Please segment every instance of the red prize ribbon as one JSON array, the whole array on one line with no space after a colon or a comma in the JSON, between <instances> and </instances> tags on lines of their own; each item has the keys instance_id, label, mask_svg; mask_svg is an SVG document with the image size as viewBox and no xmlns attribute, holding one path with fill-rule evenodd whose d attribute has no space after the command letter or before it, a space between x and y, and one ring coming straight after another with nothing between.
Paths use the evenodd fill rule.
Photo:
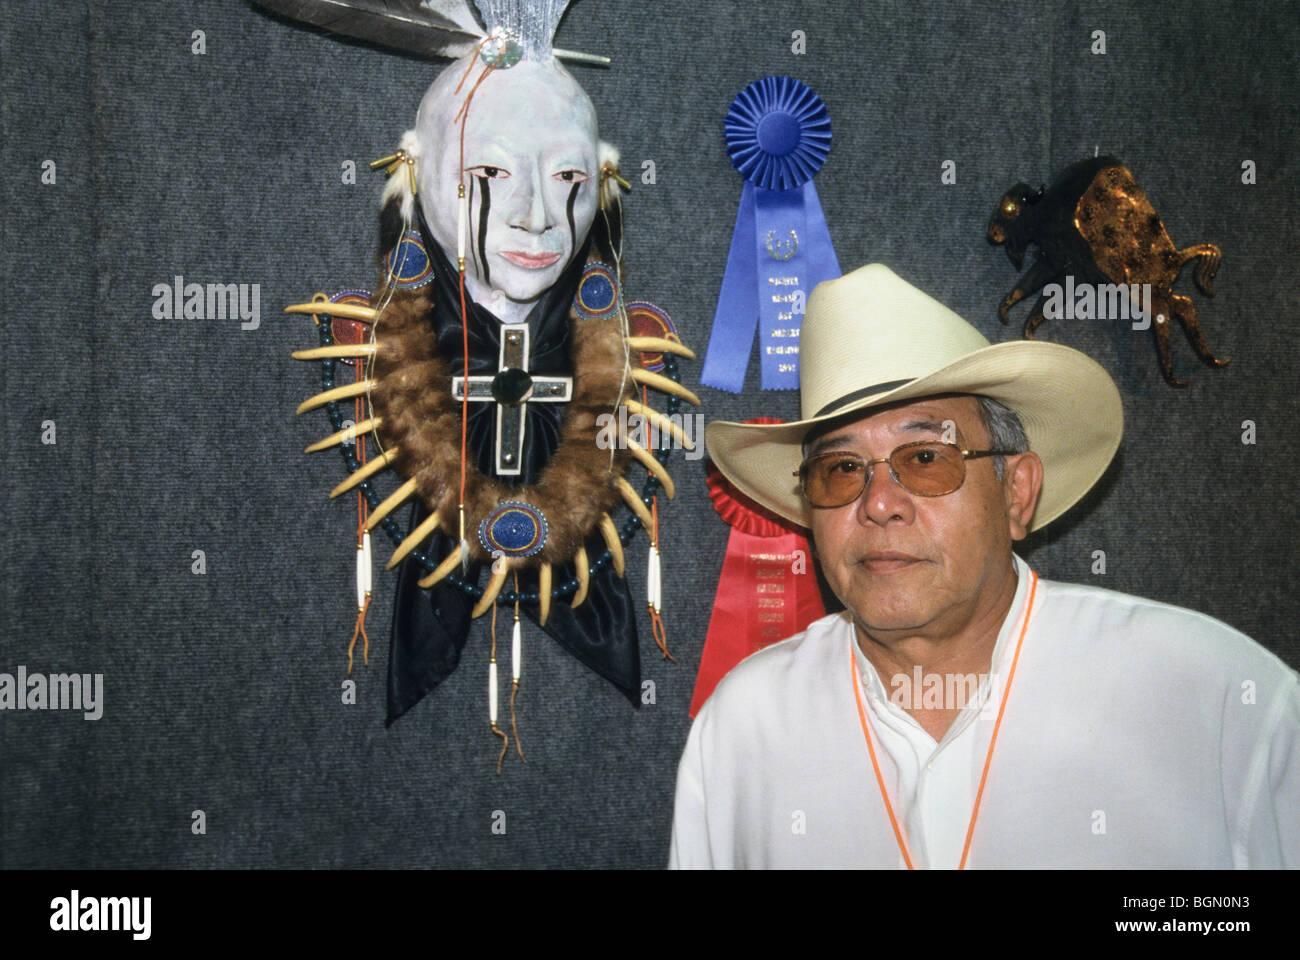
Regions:
<instances>
[{"instance_id":1,"label":"red prize ribbon","mask_svg":"<svg viewBox=\"0 0 1300 960\"><path fill-rule=\"evenodd\" d=\"M710 462L707 481L714 507L731 529L689 714L693 718L721 679L740 661L758 650L802 631L807 625L825 614L812 566L811 551L801 528L754 502L738 490ZM784 422L773 418L754 418L745 423L772 424Z\"/></svg>"}]
</instances>

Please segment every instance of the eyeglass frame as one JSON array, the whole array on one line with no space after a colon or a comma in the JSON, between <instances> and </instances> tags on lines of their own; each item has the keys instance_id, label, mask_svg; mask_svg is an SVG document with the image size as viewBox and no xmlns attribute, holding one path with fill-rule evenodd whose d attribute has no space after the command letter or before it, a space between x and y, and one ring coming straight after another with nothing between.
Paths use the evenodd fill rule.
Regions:
<instances>
[{"instance_id":1,"label":"eyeglass frame","mask_svg":"<svg viewBox=\"0 0 1300 960\"><path fill-rule=\"evenodd\" d=\"M815 509L837 509L855 502L869 485L874 475L874 464L888 463L890 475L896 483L911 495L929 498L948 496L960 489L966 479L965 461L990 456L1015 456L1025 451L1018 451L993 449L976 451L968 450L953 443L931 440L920 440L899 445L886 458L868 459L850 451L828 451L806 458L800 465L799 469L793 472L793 476L799 479L802 497ZM900 451L908 448L932 445L951 447L960 453L963 466L961 480L953 489L940 494L928 494L915 492L902 482L892 464L893 457ZM832 506L820 506L814 503L808 495L806 487L806 476L808 464L830 456L846 456L855 458L863 463L865 469L862 487L853 498Z\"/></svg>"}]
</instances>

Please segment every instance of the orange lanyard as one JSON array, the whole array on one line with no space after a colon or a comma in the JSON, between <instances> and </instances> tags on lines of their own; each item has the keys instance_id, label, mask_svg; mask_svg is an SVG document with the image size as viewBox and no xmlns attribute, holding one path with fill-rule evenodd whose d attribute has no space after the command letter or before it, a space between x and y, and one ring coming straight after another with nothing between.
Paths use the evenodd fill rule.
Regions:
<instances>
[{"instance_id":1,"label":"orange lanyard","mask_svg":"<svg viewBox=\"0 0 1300 960\"><path fill-rule=\"evenodd\" d=\"M972 812L958 869L964 869L968 858L971 842L997 739L1033 605L1036 591L1037 575L1031 570L1031 583L1020 632L989 746ZM915 868L881 773L870 733L869 725L862 698L861 682L855 655L851 645L850 650L852 677L858 713L879 788L897 842L908 870Z\"/></svg>"}]
</instances>

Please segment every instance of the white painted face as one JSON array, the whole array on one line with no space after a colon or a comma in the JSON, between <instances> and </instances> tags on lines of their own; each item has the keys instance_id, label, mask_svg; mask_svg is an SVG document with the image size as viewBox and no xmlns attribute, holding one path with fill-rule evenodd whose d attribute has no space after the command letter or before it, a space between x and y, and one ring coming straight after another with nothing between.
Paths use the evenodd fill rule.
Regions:
<instances>
[{"instance_id":1,"label":"white painted face","mask_svg":"<svg viewBox=\"0 0 1300 960\"><path fill-rule=\"evenodd\" d=\"M508 69L492 71L474 93L464 133L465 187L470 200L466 244L466 282L472 297L507 322L522 320L538 297L556 283L590 229L597 209L597 128L594 108L583 90L557 62L523 61ZM425 94L416 125L420 145L419 200L433 235L453 265L457 247L457 189L461 168L460 123L453 119L484 68L478 61L458 93L454 92L469 62L463 59L445 70Z\"/></svg>"}]
</instances>

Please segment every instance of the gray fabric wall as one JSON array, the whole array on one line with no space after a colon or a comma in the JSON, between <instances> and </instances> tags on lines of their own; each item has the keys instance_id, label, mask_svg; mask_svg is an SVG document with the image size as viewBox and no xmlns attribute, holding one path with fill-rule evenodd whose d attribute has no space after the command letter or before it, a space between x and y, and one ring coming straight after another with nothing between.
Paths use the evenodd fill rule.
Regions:
<instances>
[{"instance_id":1,"label":"gray fabric wall","mask_svg":"<svg viewBox=\"0 0 1300 960\"><path fill-rule=\"evenodd\" d=\"M292 415L320 378L288 353L315 342L311 321L279 310L318 291L370 285L379 178L363 162L391 151L439 67L282 23L237 0L42 3L12 0L1 8L4 229L4 624L0 671L104 673L106 710L96 723L58 712L0 714L0 867L657 867L666 860L675 769L727 531L708 504L703 461L672 460L680 495L664 512L666 623L676 665L659 659L642 622L643 673L657 684L657 703L638 710L535 631L528 633L519 715L529 763L494 773L498 742L485 727L486 626L475 628L458 673L389 731L382 726L392 576L377 569L371 666L357 669L358 705L339 702L352 605L354 499L325 497L342 473L337 455L303 456L302 447L329 432L323 414ZM629 294L664 306L703 357L741 186L721 147L720 122L734 93L766 73L792 74L822 94L834 120L835 146L817 182L843 268L881 260L967 317L995 342L1020 335L997 321L996 306L1017 275L983 230L1000 192L1020 178L1036 184L1099 149L1133 168L1179 246L1214 241L1224 250L1215 299L1191 291L1212 347L1233 359L1221 372L1203 367L1175 332L1175 365L1192 385L1176 392L1161 380L1150 335L1096 322L1049 322L1041 336L1096 356L1122 387L1127 429L1120 459L1090 498L1023 549L1042 576L1101 585L1199 609L1249 633L1293 666L1300 663L1295 585L1297 93L1300 6L1283 2L1232 3L664 2L581 1L560 28L559 45L613 56L610 70L576 68L630 174L653 158L658 183L636 185L627 203ZM151 287L179 274L198 282L260 283L262 323L153 319ZM797 396L757 392L756 357L744 395L700 389L708 418L797 417ZM634 596L643 589L645 539L629 551ZM363 169L354 187L339 182L347 158ZM57 184L39 183L43 160L57 161ZM1089 573L1095 549L1107 551L1107 575ZM192 810L206 811L207 835L190 833ZM940 184L940 164L956 160L957 184ZM207 575L191 573L191 551L206 551ZM1256 161L1258 184L1240 183L1244 159ZM1106 31L1106 55L1089 53L1094 29ZM807 55L790 52L795 29L807 31ZM1258 444L1240 442L1245 419L1257 423ZM493 810L506 811L507 834L492 835ZM44 420L56 421L57 444L40 443ZM195 29L206 31L206 55L190 53Z\"/></svg>"}]
</instances>

